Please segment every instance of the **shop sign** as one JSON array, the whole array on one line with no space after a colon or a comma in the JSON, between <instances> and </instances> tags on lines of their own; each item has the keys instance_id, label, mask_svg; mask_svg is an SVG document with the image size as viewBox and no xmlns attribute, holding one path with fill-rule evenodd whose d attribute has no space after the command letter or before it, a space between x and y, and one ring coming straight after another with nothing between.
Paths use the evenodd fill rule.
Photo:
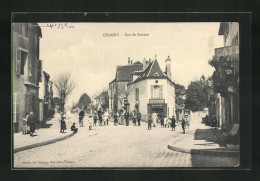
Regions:
<instances>
[{"instance_id":1,"label":"shop sign","mask_svg":"<svg viewBox=\"0 0 260 181\"><path fill-rule=\"evenodd\" d=\"M163 107L165 105L161 104L151 104L151 107Z\"/></svg>"},{"instance_id":2,"label":"shop sign","mask_svg":"<svg viewBox=\"0 0 260 181\"><path fill-rule=\"evenodd\" d=\"M151 104L164 104L165 103L165 99L150 99L149 102Z\"/></svg>"}]
</instances>

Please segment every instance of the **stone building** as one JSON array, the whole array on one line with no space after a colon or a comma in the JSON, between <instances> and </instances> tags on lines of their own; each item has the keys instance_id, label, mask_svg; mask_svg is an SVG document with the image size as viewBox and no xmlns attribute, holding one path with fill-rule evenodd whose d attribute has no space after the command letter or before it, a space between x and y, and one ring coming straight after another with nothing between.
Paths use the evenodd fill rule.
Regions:
<instances>
[{"instance_id":1,"label":"stone building","mask_svg":"<svg viewBox=\"0 0 260 181\"><path fill-rule=\"evenodd\" d=\"M12 26L12 98L13 104L12 108L13 112L13 128L14 132L18 132L22 130L22 123L23 119L26 115L26 112L33 111L38 122L39 118L39 105L38 101L39 95L39 82L41 81L42 63L39 59L39 41L42 36L41 29L37 23L13 23Z\"/></svg>"},{"instance_id":2,"label":"stone building","mask_svg":"<svg viewBox=\"0 0 260 181\"><path fill-rule=\"evenodd\" d=\"M175 85L172 80L171 73L171 60L169 56L166 60L166 71L164 72L162 71L156 58L152 62L148 60L148 62L144 60L144 66L142 70L137 70L132 73L132 79L127 85L127 89L129 93L128 100L130 111L135 111L133 110L138 109L142 115L142 120L146 122L148 117L152 112L156 112L160 116L166 116L170 117L174 115L175 117Z\"/></svg>"},{"instance_id":3,"label":"stone building","mask_svg":"<svg viewBox=\"0 0 260 181\"><path fill-rule=\"evenodd\" d=\"M216 94L209 111L211 118L214 114L216 117L218 122L218 126L222 128L227 131L231 129L234 124L239 124L239 24L236 22L221 22L219 29L219 35L223 35L223 47L215 48L215 54L212 61L215 66L215 71L213 74L213 83L215 90Z\"/></svg>"},{"instance_id":4,"label":"stone building","mask_svg":"<svg viewBox=\"0 0 260 181\"><path fill-rule=\"evenodd\" d=\"M127 101L128 93L126 84L132 81L132 73L139 70L142 70L143 66L143 64L142 63L138 61L134 63L128 57L128 64L123 66L117 66L116 71L116 75L114 80L109 83L109 92L108 90L109 98L109 112L112 113L119 110L120 109L122 109Z\"/></svg>"}]
</instances>

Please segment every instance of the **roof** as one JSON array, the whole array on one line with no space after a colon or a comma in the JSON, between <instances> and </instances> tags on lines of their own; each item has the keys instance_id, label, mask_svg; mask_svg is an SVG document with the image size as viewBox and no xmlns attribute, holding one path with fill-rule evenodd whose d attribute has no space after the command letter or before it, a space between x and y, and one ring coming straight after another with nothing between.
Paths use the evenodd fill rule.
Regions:
<instances>
[{"instance_id":1,"label":"roof","mask_svg":"<svg viewBox=\"0 0 260 181\"><path fill-rule=\"evenodd\" d=\"M142 79L147 78L167 78L167 77L162 71L157 60L155 59L154 61L149 64L146 68L146 69L141 72L135 72L135 74L140 74L140 76L133 82L136 82Z\"/></svg>"},{"instance_id":2,"label":"roof","mask_svg":"<svg viewBox=\"0 0 260 181\"><path fill-rule=\"evenodd\" d=\"M132 74L133 72L142 70L143 66L142 64L133 64L129 65L123 66L118 66L116 71L117 73L116 77L117 81L131 81L132 79Z\"/></svg>"}]
</instances>

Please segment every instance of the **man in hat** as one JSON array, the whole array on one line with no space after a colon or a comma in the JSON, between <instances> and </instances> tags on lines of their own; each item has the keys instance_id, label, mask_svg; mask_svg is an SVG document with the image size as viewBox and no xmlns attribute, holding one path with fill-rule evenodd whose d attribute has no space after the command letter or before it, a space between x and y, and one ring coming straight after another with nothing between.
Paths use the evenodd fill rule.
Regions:
<instances>
[{"instance_id":1,"label":"man in hat","mask_svg":"<svg viewBox=\"0 0 260 181\"><path fill-rule=\"evenodd\" d=\"M35 132L36 124L35 119L33 111L30 111L30 114L29 114L27 123L30 127L30 136L33 136L34 130Z\"/></svg>"},{"instance_id":2,"label":"man in hat","mask_svg":"<svg viewBox=\"0 0 260 181\"><path fill-rule=\"evenodd\" d=\"M175 123L176 121L174 115L173 115L171 119L170 117L172 130L174 129L175 132L175 127L176 127Z\"/></svg>"}]
</instances>

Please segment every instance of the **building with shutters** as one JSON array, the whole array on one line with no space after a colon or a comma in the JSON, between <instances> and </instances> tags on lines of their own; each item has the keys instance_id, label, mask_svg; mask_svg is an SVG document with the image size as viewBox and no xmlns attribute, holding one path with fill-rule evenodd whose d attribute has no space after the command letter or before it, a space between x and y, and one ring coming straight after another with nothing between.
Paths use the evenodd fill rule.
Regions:
<instances>
[{"instance_id":1,"label":"building with shutters","mask_svg":"<svg viewBox=\"0 0 260 181\"><path fill-rule=\"evenodd\" d=\"M175 85L172 80L171 73L171 60L169 56L166 60L166 67L165 72L162 71L156 58L152 61L148 61L144 60L143 65L143 69L138 71L134 71L132 74L132 79L127 85L127 90L129 91L128 100L129 106L131 111L138 109L142 115L142 120L146 122L148 118L154 111L160 116L166 116L170 117L175 116Z\"/></svg>"},{"instance_id":2,"label":"building with shutters","mask_svg":"<svg viewBox=\"0 0 260 181\"><path fill-rule=\"evenodd\" d=\"M39 58L39 41L42 36L41 29L37 23L13 23L12 26L12 97L13 105L12 107L13 115L12 119L13 123L13 128L14 132L22 131L22 125L23 119L28 111L33 111L37 122L39 119L39 83L42 79L42 62Z\"/></svg>"}]
</instances>

